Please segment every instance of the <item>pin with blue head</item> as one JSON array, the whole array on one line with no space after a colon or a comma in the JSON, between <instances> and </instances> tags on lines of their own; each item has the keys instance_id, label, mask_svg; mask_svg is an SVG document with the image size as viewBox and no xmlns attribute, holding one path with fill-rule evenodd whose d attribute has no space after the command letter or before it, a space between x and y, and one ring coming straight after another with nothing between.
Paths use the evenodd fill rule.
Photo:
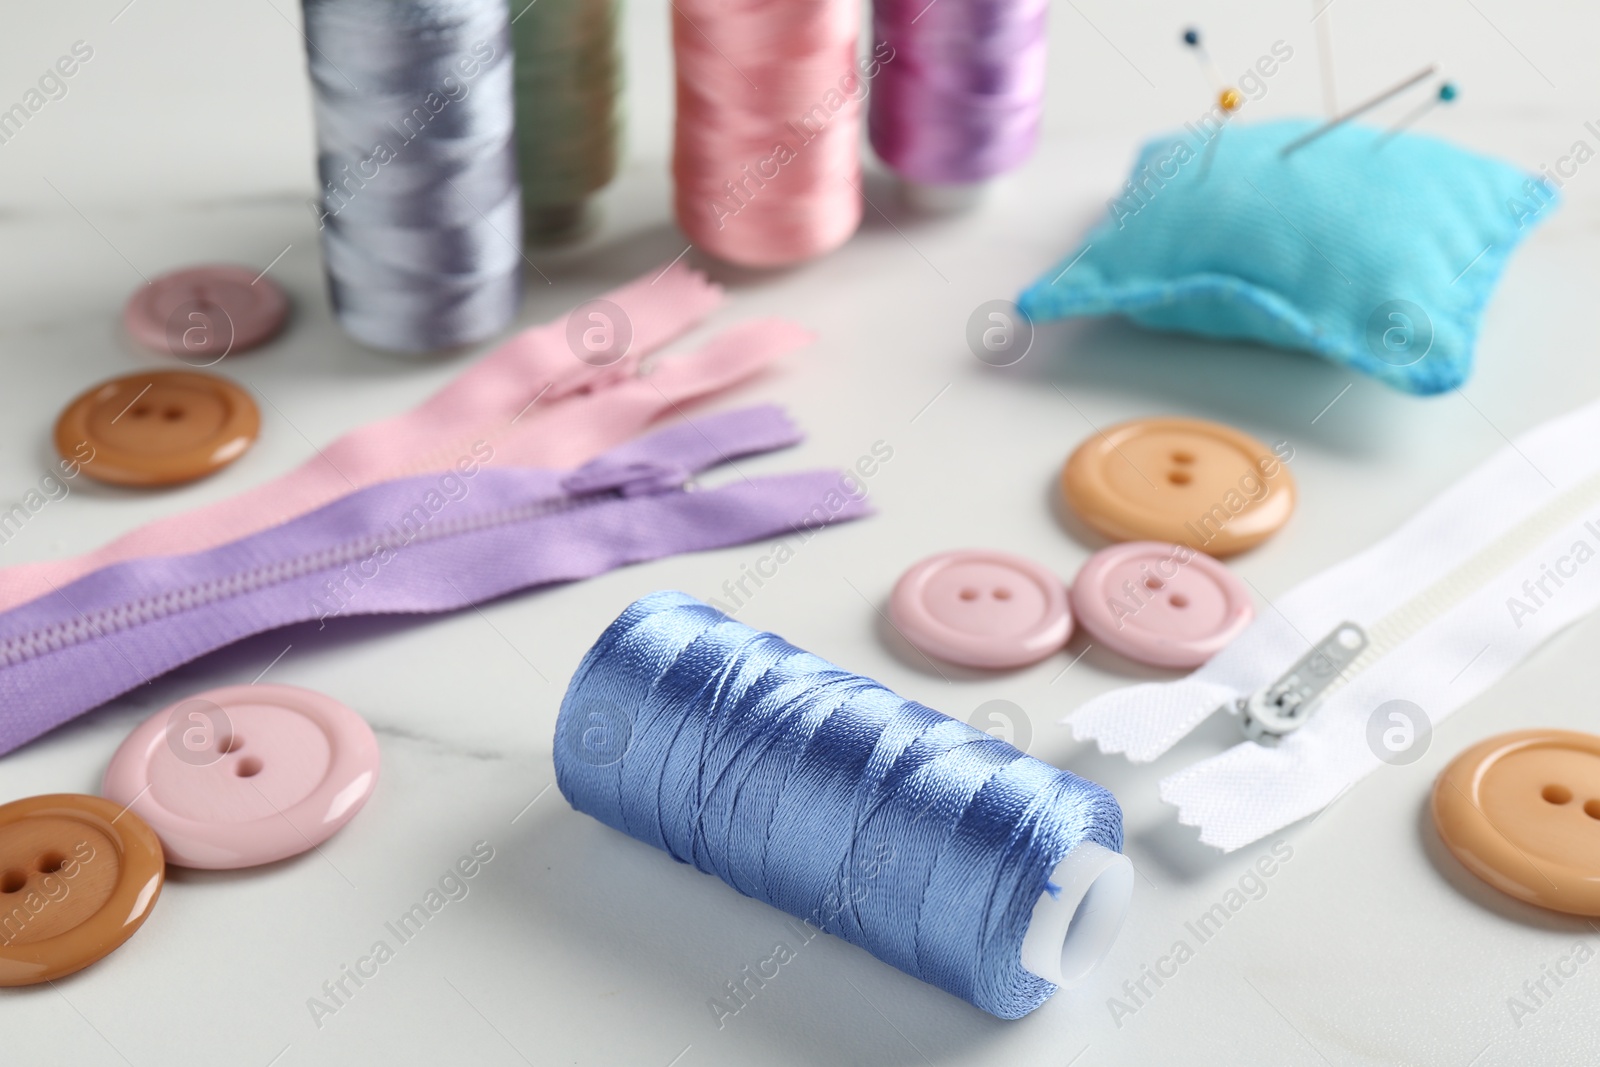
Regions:
<instances>
[{"instance_id":1,"label":"pin with blue head","mask_svg":"<svg viewBox=\"0 0 1600 1067\"><path fill-rule=\"evenodd\" d=\"M1375 145L1374 150L1380 149L1397 135L1414 124L1438 106L1452 103L1460 93L1454 83L1448 80L1441 83L1434 95L1407 114L1387 130Z\"/></svg>"}]
</instances>

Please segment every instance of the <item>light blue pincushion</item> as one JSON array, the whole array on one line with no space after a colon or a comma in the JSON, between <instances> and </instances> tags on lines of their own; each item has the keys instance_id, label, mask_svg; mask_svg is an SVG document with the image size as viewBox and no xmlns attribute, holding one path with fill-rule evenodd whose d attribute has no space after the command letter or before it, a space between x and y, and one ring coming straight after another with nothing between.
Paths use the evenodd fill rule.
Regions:
<instances>
[{"instance_id":1,"label":"light blue pincushion","mask_svg":"<svg viewBox=\"0 0 1600 1067\"><path fill-rule=\"evenodd\" d=\"M1470 374L1482 310L1514 246L1556 203L1553 188L1508 164L1417 134L1394 135L1356 124L1339 127L1283 158L1280 149L1319 125L1306 119L1226 127L1209 146L1186 134L1169 135L1146 144L1130 180L1080 248L1023 292L1018 304L1035 321L1118 313L1150 328L1243 339L1314 352L1411 393L1427 395L1455 388Z\"/></svg>"}]
</instances>

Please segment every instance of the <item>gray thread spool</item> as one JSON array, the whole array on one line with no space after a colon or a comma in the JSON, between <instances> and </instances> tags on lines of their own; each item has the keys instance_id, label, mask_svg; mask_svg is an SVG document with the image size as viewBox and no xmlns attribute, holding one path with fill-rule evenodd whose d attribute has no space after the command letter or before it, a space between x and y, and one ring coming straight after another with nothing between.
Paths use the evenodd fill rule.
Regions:
<instances>
[{"instance_id":1,"label":"gray thread spool","mask_svg":"<svg viewBox=\"0 0 1600 1067\"><path fill-rule=\"evenodd\" d=\"M341 325L356 339L373 347L406 352L430 351L484 340L502 329L514 318L522 293L520 236L522 226L512 101L512 57L507 0L304 0L308 61L313 86L321 193L317 203L330 295Z\"/></svg>"}]
</instances>

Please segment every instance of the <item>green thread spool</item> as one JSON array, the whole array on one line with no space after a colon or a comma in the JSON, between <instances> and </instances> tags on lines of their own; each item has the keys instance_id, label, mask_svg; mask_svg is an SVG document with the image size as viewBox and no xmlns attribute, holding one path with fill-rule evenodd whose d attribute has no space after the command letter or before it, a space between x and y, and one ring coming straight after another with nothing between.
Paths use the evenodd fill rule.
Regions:
<instances>
[{"instance_id":1,"label":"green thread spool","mask_svg":"<svg viewBox=\"0 0 1600 1067\"><path fill-rule=\"evenodd\" d=\"M526 237L535 242L567 240L586 228L588 197L610 181L616 170L621 117L619 104L622 70L617 38L620 19L620 0L537 0L524 6L511 25L515 52L515 98L519 161ZM513 0L515 10L524 0Z\"/></svg>"}]
</instances>

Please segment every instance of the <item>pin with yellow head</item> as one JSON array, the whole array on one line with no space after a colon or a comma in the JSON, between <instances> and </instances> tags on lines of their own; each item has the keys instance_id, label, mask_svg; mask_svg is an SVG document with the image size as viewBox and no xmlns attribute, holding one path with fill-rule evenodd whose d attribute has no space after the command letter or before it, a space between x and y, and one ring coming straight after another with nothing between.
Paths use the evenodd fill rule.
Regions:
<instances>
[{"instance_id":1,"label":"pin with yellow head","mask_svg":"<svg viewBox=\"0 0 1600 1067\"><path fill-rule=\"evenodd\" d=\"M1196 28L1190 27L1183 34L1183 42L1195 52L1207 76L1217 91L1217 104L1224 112L1230 114L1237 111L1243 104L1244 98L1237 88L1227 85L1201 42L1200 31Z\"/></svg>"}]
</instances>

